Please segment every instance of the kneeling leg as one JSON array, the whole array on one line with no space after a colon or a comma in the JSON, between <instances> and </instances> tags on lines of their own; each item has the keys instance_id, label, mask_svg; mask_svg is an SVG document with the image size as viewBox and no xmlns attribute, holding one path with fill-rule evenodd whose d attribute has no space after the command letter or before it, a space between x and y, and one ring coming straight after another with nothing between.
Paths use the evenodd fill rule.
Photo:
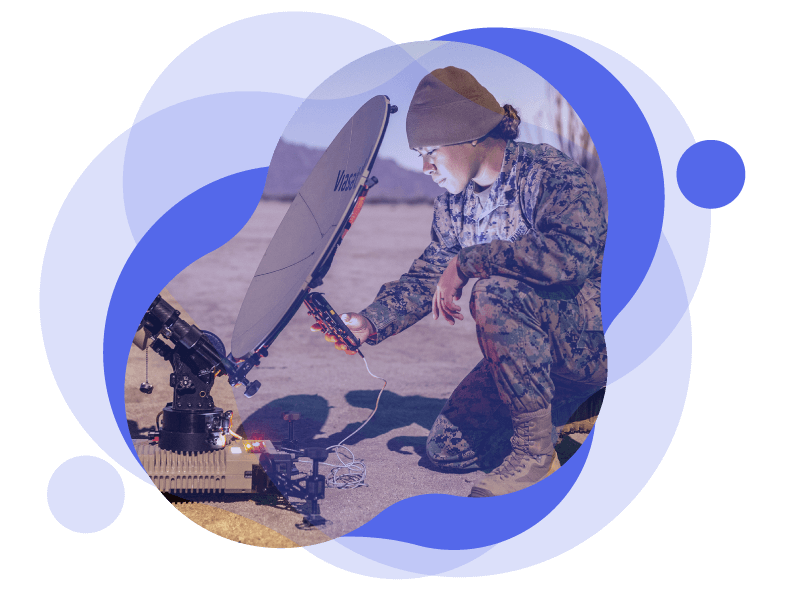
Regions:
<instances>
[{"instance_id":1,"label":"kneeling leg","mask_svg":"<svg viewBox=\"0 0 800 590\"><path fill-rule=\"evenodd\" d=\"M511 420L508 408L500 399L488 364L484 358L465 378L455 390L436 419L427 440L426 450L429 460L437 467L443 469L466 470L481 468L493 468L501 463L504 457L510 452Z\"/></svg>"}]
</instances>

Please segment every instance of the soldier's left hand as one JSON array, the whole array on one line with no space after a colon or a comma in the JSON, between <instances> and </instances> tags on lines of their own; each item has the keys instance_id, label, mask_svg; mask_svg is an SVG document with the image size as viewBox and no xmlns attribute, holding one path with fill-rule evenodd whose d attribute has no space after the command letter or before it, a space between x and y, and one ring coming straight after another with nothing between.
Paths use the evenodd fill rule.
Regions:
<instances>
[{"instance_id":1,"label":"soldier's left hand","mask_svg":"<svg viewBox=\"0 0 800 590\"><path fill-rule=\"evenodd\" d=\"M449 324L454 325L456 319L463 320L463 316L461 313L461 307L453 302L460 299L464 285L466 285L468 278L462 273L458 267L458 256L454 256L451 260L442 275L438 283L433 297L432 308L434 319L438 319L440 313Z\"/></svg>"}]
</instances>

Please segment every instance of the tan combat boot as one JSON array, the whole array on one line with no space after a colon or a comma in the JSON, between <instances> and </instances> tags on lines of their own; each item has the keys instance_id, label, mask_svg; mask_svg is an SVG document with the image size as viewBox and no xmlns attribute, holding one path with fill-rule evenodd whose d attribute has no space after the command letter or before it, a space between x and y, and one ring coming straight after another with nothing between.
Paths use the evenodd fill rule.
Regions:
<instances>
[{"instance_id":1,"label":"tan combat boot","mask_svg":"<svg viewBox=\"0 0 800 590\"><path fill-rule=\"evenodd\" d=\"M529 487L556 471L560 466L552 441L552 426L550 408L536 412L520 414L512 418L514 433L511 440L513 451L504 461L502 465L492 471L482 480L473 486L469 497L487 497L503 495Z\"/></svg>"}]
</instances>

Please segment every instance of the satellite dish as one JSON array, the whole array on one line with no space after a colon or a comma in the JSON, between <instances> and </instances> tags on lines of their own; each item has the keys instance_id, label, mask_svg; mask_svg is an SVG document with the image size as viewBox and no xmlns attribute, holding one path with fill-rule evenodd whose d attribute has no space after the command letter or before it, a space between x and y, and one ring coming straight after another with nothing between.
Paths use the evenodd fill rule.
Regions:
<instances>
[{"instance_id":1,"label":"satellite dish","mask_svg":"<svg viewBox=\"0 0 800 590\"><path fill-rule=\"evenodd\" d=\"M231 353L234 358L243 359L270 345L300 307L310 289L320 284L357 204L357 200L366 186L387 126L390 111L396 111L386 96L376 96L363 105L345 125L327 149L297 194L271 241L251 282L242 305L233 330Z\"/></svg>"}]
</instances>

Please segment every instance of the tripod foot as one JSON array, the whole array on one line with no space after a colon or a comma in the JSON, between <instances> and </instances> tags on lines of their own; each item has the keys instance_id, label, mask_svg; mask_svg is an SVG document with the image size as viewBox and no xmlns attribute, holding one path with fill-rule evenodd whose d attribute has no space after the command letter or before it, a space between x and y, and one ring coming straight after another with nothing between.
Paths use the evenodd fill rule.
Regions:
<instances>
[{"instance_id":1,"label":"tripod foot","mask_svg":"<svg viewBox=\"0 0 800 590\"><path fill-rule=\"evenodd\" d=\"M318 514L311 514L303 516L303 523L313 526L318 526L322 525L326 523L326 519L322 515Z\"/></svg>"}]
</instances>

